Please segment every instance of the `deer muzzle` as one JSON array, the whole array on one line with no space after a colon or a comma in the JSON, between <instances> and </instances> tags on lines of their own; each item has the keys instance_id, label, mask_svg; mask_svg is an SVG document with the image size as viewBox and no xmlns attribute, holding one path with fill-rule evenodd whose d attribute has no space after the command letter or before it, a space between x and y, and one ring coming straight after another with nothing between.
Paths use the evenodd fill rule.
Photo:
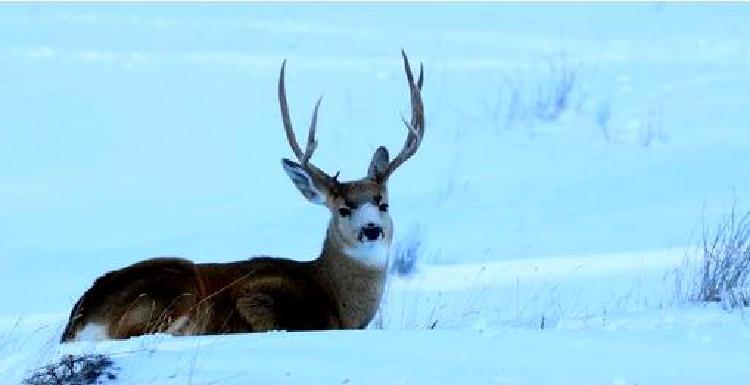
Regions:
<instances>
[{"instance_id":1,"label":"deer muzzle","mask_svg":"<svg viewBox=\"0 0 750 385\"><path fill-rule=\"evenodd\" d=\"M382 227L375 225L371 223L361 229L359 233L358 238L360 242L373 241L379 240L384 236L384 232Z\"/></svg>"}]
</instances>

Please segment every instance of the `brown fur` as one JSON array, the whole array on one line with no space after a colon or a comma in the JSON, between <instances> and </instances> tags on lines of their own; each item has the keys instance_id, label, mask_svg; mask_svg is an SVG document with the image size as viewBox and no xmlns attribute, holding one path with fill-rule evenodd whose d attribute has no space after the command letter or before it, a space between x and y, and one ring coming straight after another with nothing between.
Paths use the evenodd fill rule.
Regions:
<instances>
[{"instance_id":1,"label":"brown fur","mask_svg":"<svg viewBox=\"0 0 750 385\"><path fill-rule=\"evenodd\" d=\"M85 324L92 322L105 326L111 338L124 338L154 332L169 332L175 334L214 334L279 330L317 330L365 327L378 308L385 272L360 265L355 261L337 263L334 255L324 255L316 261L304 262L272 258L255 258L250 260L223 264L196 264L179 258L159 258L147 260L106 274L95 281L74 307L61 341L71 341ZM187 321L176 330L169 329L181 317L187 317ZM345 274L349 277L338 281L341 274ZM360 296L366 298L365 302L359 301Z\"/></svg>"}]
</instances>

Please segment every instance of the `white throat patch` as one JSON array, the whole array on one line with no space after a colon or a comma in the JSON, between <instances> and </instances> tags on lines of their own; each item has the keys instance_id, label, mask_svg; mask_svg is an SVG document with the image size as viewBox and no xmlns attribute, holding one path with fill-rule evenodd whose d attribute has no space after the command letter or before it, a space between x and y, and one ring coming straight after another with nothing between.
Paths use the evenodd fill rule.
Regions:
<instances>
[{"instance_id":1,"label":"white throat patch","mask_svg":"<svg viewBox=\"0 0 750 385\"><path fill-rule=\"evenodd\" d=\"M377 241L361 243L354 247L350 247L344 248L344 253L351 258L360 262L369 267L383 268L387 267L390 245L383 239Z\"/></svg>"}]
</instances>

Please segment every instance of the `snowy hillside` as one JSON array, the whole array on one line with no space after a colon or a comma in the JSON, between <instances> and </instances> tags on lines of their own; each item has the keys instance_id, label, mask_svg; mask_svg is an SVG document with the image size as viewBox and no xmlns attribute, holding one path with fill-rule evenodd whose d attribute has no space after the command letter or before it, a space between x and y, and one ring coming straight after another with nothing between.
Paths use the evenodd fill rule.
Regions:
<instances>
[{"instance_id":1,"label":"snowy hillside","mask_svg":"<svg viewBox=\"0 0 750 385\"><path fill-rule=\"evenodd\" d=\"M694 262L703 221L715 224L735 200L739 210L750 209L750 6L645 4L590 5L510 4L361 4L89 5L13 4L0 6L0 247L0 385L19 383L30 370L70 352L110 352L120 373L114 384L540 384L745 384L750 376L750 325L747 309L687 303L677 288L686 257ZM390 205L396 228L394 255L409 252L419 258L412 276L391 276L381 312L367 331L189 337L147 336L126 341L59 345L57 341L72 305L100 274L149 257L174 254L200 262L232 261L262 254L310 260L319 252L328 213L304 201L282 170L279 159L292 156L283 133L276 94L279 66L287 59L287 89L292 117L298 130L306 126L316 99L322 94L315 163L345 180L363 177L373 151L382 144L395 153L406 135L400 116L408 112L408 91L400 58L401 47L425 68L426 135L419 152L390 179Z\"/></svg>"}]
</instances>

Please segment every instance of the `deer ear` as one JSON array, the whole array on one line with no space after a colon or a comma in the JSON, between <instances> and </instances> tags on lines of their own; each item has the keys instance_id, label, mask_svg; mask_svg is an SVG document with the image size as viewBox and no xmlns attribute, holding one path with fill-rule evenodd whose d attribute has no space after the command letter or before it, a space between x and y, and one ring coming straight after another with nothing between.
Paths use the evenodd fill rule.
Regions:
<instances>
[{"instance_id":1,"label":"deer ear","mask_svg":"<svg viewBox=\"0 0 750 385\"><path fill-rule=\"evenodd\" d=\"M282 159L282 166L287 174L298 189L307 200L313 203L322 205L326 203L326 195L320 187L315 182L308 172L300 165L287 159Z\"/></svg>"},{"instance_id":2,"label":"deer ear","mask_svg":"<svg viewBox=\"0 0 750 385\"><path fill-rule=\"evenodd\" d=\"M385 175L385 172L389 162L389 155L387 149L381 145L375 152L371 161L368 171L368 178L373 179L377 181L382 181Z\"/></svg>"}]
</instances>

